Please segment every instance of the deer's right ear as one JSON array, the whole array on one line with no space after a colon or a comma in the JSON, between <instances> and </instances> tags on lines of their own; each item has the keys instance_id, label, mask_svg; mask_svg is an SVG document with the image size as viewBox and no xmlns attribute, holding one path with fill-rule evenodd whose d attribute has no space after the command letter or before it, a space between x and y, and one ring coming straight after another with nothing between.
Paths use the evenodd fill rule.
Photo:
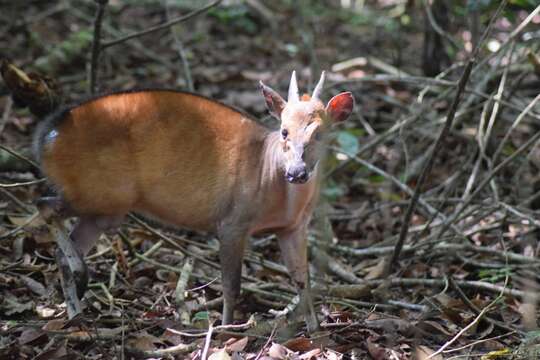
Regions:
<instances>
[{"instance_id":1,"label":"deer's right ear","mask_svg":"<svg viewBox=\"0 0 540 360\"><path fill-rule=\"evenodd\" d=\"M271 115L280 120L282 111L286 105L286 101L275 91L269 87L265 85L261 80L260 83L260 87L266 103L266 105Z\"/></svg>"}]
</instances>

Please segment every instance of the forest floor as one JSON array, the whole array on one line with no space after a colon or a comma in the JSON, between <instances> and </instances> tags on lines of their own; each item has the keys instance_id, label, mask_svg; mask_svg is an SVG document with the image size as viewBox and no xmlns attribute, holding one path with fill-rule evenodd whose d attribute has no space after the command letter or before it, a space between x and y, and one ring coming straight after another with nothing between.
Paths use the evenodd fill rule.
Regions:
<instances>
[{"instance_id":1,"label":"forest floor","mask_svg":"<svg viewBox=\"0 0 540 360\"><path fill-rule=\"evenodd\" d=\"M538 231L540 224L540 104L539 7L507 7L488 27L497 7L484 8L477 18L480 34L489 27L466 85L458 85L478 37L468 29L471 18L465 8L453 7L433 53L442 56L438 77L424 75L431 64L423 64L424 38L424 6L395 0L366 1L360 10L341 8L331 1L299 2L228 1L178 25L103 49L99 59L98 93L148 87L188 89L250 112L271 128L279 126L266 111L257 83L261 79L285 95L291 72L297 70L300 89L311 90L323 69L328 73L325 100L341 91L352 91L356 100L355 113L337 128L329 151L319 208L309 232L311 272L321 330L310 335L298 316L275 316L293 303L296 295L273 236L254 239L245 255L241 298L234 326L220 326L222 300L217 238L209 234L166 228L130 216L119 230L106 233L86 260L91 276L81 315L68 321L54 258L55 240L37 213L36 200L48 189L30 162L0 149L0 359L128 359L132 358L221 359L540 359L540 334L537 329L540 269ZM96 4L91 1L29 1L0 6L0 58L8 59L19 68L48 76L55 81L66 103L88 97L88 72ZM103 18L102 39L108 41L188 13L189 9L153 1L109 1ZM6 85L0 82L0 145L31 160L32 133L41 119L14 105ZM408 236L390 276L385 272L402 230ZM416 187L422 188L408 227L404 220ZM452 124L438 141L456 97L462 91ZM423 174L436 142L437 149L432 166ZM194 0L192 10L203 4Z\"/></svg>"}]
</instances>

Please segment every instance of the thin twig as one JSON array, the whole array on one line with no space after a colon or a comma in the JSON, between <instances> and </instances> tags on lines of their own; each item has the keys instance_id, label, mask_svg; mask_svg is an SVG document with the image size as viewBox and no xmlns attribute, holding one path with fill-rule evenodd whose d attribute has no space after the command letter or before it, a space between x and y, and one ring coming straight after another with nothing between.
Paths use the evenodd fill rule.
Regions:
<instances>
[{"instance_id":1,"label":"thin twig","mask_svg":"<svg viewBox=\"0 0 540 360\"><path fill-rule=\"evenodd\" d=\"M29 214L33 214L34 212L33 208L32 208L19 199L14 195L10 192L4 188L0 187L0 194L3 195L8 198L12 201L21 209L25 212Z\"/></svg>"},{"instance_id":2,"label":"thin twig","mask_svg":"<svg viewBox=\"0 0 540 360\"><path fill-rule=\"evenodd\" d=\"M0 187L3 188L10 188L26 186L33 185L45 182L47 180L43 178L41 179L39 179L26 182L15 183L5 184L1 184L0 182Z\"/></svg>"},{"instance_id":3,"label":"thin twig","mask_svg":"<svg viewBox=\"0 0 540 360\"><path fill-rule=\"evenodd\" d=\"M495 21L506 5L507 0L503 0L495 14L491 19L479 43L467 63L463 73L459 81L455 96L452 104L449 110L446 121L435 143L432 147L427 161L417 181L417 185L414 193L406 212L400 232L399 238L390 262L388 264L387 274L389 274L397 264L401 250L403 246L408 233L408 229L422 190L423 185L430 172L436 156L449 132L456 114L458 106L479 52L481 47L490 31Z\"/></svg>"},{"instance_id":4,"label":"thin twig","mask_svg":"<svg viewBox=\"0 0 540 360\"><path fill-rule=\"evenodd\" d=\"M457 333L452 339L447 342L436 351L426 358L426 360L432 359L443 352L447 347L451 345L468 330L479 322L485 315L497 302L503 298L506 288L508 281L508 275L505 280L505 284L501 289L500 294L479 313L474 320Z\"/></svg>"},{"instance_id":5,"label":"thin twig","mask_svg":"<svg viewBox=\"0 0 540 360\"><path fill-rule=\"evenodd\" d=\"M528 264L533 264L540 267L540 260L536 258L523 255L511 252L504 254L496 249L484 246L478 246L470 244L458 244L442 242L437 242L434 246L429 249L432 251L440 251L450 255L453 252L469 252L493 256L499 258L507 258L513 262ZM394 248L393 246L373 247L362 249L355 249L341 245L333 245L331 249L344 254L362 258L365 257L376 257L391 254ZM403 248L403 252L407 252L416 253L431 244L423 243L414 246L405 245Z\"/></svg>"},{"instance_id":6,"label":"thin twig","mask_svg":"<svg viewBox=\"0 0 540 360\"><path fill-rule=\"evenodd\" d=\"M213 327L212 323L210 323L205 338L205 343L201 357L202 360L207 360L209 347L210 347L211 339L213 332Z\"/></svg>"},{"instance_id":7,"label":"thin twig","mask_svg":"<svg viewBox=\"0 0 540 360\"><path fill-rule=\"evenodd\" d=\"M39 170L40 169L39 165L35 162L26 157L11 149L5 146L0 144L0 149L5 151L17 158L29 164L33 167Z\"/></svg>"},{"instance_id":8,"label":"thin twig","mask_svg":"<svg viewBox=\"0 0 540 360\"><path fill-rule=\"evenodd\" d=\"M482 310L480 314L477 315L475 319L457 333L451 340L447 342L435 352L428 356L426 359L427 360L431 359L443 352L447 347L451 345L463 334L472 327L479 322L488 311L491 310L491 306L487 306Z\"/></svg>"},{"instance_id":9,"label":"thin twig","mask_svg":"<svg viewBox=\"0 0 540 360\"><path fill-rule=\"evenodd\" d=\"M521 22L512 32L499 47L499 51L503 50L507 46L511 43L514 38L521 33L521 32L540 12L540 4L527 16L528 17ZM497 52L495 52L481 60L478 64L478 67L472 72L475 72L488 62L495 56L496 56ZM507 1L504 1L505 5Z\"/></svg>"},{"instance_id":10,"label":"thin twig","mask_svg":"<svg viewBox=\"0 0 540 360\"><path fill-rule=\"evenodd\" d=\"M451 286L457 291L458 295L465 305L471 309L476 315L480 315L481 311L466 295L461 288L455 281L452 276L449 276L448 279ZM485 320L493 325L506 331L516 332L517 330L507 325L502 322L495 320L486 315Z\"/></svg>"},{"instance_id":11,"label":"thin twig","mask_svg":"<svg viewBox=\"0 0 540 360\"><path fill-rule=\"evenodd\" d=\"M383 170L358 156L350 156L350 159L364 166L369 170L381 176L390 181L402 191L406 193L411 196L414 196L414 191L408 186L395 177ZM444 220L447 217L441 212L432 206L423 199L419 197L418 201L420 205L426 209L428 214L432 216L437 216ZM456 227L452 229L459 235L463 238L466 236ZM339 149L335 147L331 146L330 148L335 151L339 151Z\"/></svg>"},{"instance_id":12,"label":"thin twig","mask_svg":"<svg viewBox=\"0 0 540 360\"><path fill-rule=\"evenodd\" d=\"M99 65L98 63L100 50L101 50L100 44L101 36L102 21L105 10L108 0L95 0L98 6L96 13L94 24L94 28L92 50L91 56L89 90L87 91L91 94L94 94L97 89L97 81L98 69Z\"/></svg>"},{"instance_id":13,"label":"thin twig","mask_svg":"<svg viewBox=\"0 0 540 360\"><path fill-rule=\"evenodd\" d=\"M178 35L178 27L172 25L170 29L174 40L176 48L177 48L178 54L182 63L185 79L187 85L187 89L192 92L195 90L192 78L189 62L186 55L183 44ZM170 13L168 2L169 0L165 0L165 8L166 12L167 20L171 17L169 15Z\"/></svg>"},{"instance_id":14,"label":"thin twig","mask_svg":"<svg viewBox=\"0 0 540 360\"><path fill-rule=\"evenodd\" d=\"M13 101L12 97L8 97L8 98L5 105L3 114L0 120L0 135L1 135L8 120L11 115L12 105L13 105Z\"/></svg>"},{"instance_id":15,"label":"thin twig","mask_svg":"<svg viewBox=\"0 0 540 360\"><path fill-rule=\"evenodd\" d=\"M216 0L211 3L184 16L179 17L171 20L159 25L154 26L142 31L135 32L131 34L109 41L103 43L101 49L104 49L127 41L133 38L139 37L161 30L182 22L186 21L202 13L203 13L219 4L223 0Z\"/></svg>"},{"instance_id":16,"label":"thin twig","mask_svg":"<svg viewBox=\"0 0 540 360\"><path fill-rule=\"evenodd\" d=\"M39 217L39 212L36 212L31 216L26 219L24 223L9 231L0 235L0 240L2 239L9 238L23 229L28 225Z\"/></svg>"},{"instance_id":17,"label":"thin twig","mask_svg":"<svg viewBox=\"0 0 540 360\"><path fill-rule=\"evenodd\" d=\"M442 226L438 235L438 239L442 237L451 225L449 224L453 224L459 216L465 207L469 205L472 201L480 192L490 181L494 176L519 155L522 153L530 146L540 139L540 132L538 132L530 138L508 157L504 160L492 170L489 173L477 187L462 203L462 207L449 217L447 222Z\"/></svg>"},{"instance_id":18,"label":"thin twig","mask_svg":"<svg viewBox=\"0 0 540 360\"><path fill-rule=\"evenodd\" d=\"M431 8L433 4L429 4L428 1L424 0L423 3L427 16L428 19L430 24L435 31L437 33L448 41L453 48L455 50L459 50L460 48L458 44L448 33L443 30L437 22Z\"/></svg>"},{"instance_id":19,"label":"thin twig","mask_svg":"<svg viewBox=\"0 0 540 360\"><path fill-rule=\"evenodd\" d=\"M495 152L493 156L493 163L496 163L500 154L501 153L513 130L520 124L523 119L534 107L539 100L540 102L540 95L539 93L527 106L518 116L509 129L506 133L504 137L500 142L498 147Z\"/></svg>"}]
</instances>

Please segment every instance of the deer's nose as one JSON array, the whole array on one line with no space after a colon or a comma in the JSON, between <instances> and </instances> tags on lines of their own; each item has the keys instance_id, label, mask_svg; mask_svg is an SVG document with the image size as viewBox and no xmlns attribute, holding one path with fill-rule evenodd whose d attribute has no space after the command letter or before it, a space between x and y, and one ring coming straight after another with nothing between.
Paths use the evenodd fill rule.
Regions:
<instances>
[{"instance_id":1,"label":"deer's nose","mask_svg":"<svg viewBox=\"0 0 540 360\"><path fill-rule=\"evenodd\" d=\"M300 166L296 166L292 167L286 172L286 176L287 180L291 183L300 183L298 184L305 183L308 179L308 173L304 164Z\"/></svg>"}]
</instances>

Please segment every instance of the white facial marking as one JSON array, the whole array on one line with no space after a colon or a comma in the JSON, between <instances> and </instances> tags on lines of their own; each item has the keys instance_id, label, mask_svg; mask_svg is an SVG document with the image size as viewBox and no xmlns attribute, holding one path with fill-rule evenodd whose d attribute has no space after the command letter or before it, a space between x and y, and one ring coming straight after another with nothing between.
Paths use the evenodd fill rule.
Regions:
<instances>
[{"instance_id":1,"label":"white facial marking","mask_svg":"<svg viewBox=\"0 0 540 360\"><path fill-rule=\"evenodd\" d=\"M57 137L59 134L57 130L55 129L53 129L47 133L44 139L45 141L45 143L50 143L54 141Z\"/></svg>"}]
</instances>

